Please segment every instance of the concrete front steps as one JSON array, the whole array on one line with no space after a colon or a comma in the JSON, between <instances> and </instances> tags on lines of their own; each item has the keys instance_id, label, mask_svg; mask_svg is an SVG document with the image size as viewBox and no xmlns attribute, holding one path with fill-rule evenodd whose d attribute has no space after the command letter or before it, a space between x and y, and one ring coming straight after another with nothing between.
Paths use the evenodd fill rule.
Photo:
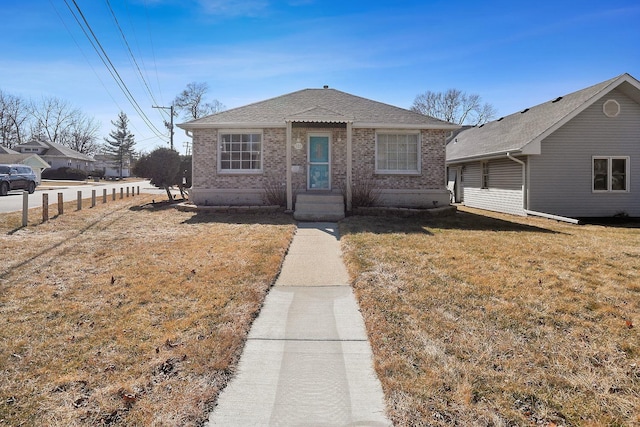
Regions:
<instances>
[{"instance_id":1,"label":"concrete front steps","mask_svg":"<svg viewBox=\"0 0 640 427\"><path fill-rule=\"evenodd\" d=\"M299 193L296 197L296 201L294 215L294 219L302 221L339 221L345 217L344 204L344 200L342 194L326 193Z\"/></svg>"}]
</instances>

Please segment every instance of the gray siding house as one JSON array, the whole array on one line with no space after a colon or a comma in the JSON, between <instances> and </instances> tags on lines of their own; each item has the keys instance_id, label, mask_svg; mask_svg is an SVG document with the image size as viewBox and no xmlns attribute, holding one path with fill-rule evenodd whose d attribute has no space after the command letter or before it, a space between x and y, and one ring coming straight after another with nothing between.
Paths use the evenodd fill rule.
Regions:
<instances>
[{"instance_id":1,"label":"gray siding house","mask_svg":"<svg viewBox=\"0 0 640 427\"><path fill-rule=\"evenodd\" d=\"M38 154L43 160L47 162L50 168L55 169L63 167L68 167L89 172L93 169L93 163L96 161L91 157L73 150L60 144L52 142L33 139L33 140L16 146L14 149L22 154Z\"/></svg>"},{"instance_id":2,"label":"gray siding house","mask_svg":"<svg viewBox=\"0 0 640 427\"><path fill-rule=\"evenodd\" d=\"M178 125L193 139L193 177L190 200L197 205L263 205L269 203L265 197L266 191L281 190L287 209L293 210L297 219L338 219L344 216L344 208L351 210L354 193L365 186L373 187L379 195L378 205L385 206L430 208L449 204L445 170L445 154L446 136L458 126L410 111L325 87L321 89L307 89L215 114Z\"/></svg>"},{"instance_id":3,"label":"gray siding house","mask_svg":"<svg viewBox=\"0 0 640 427\"><path fill-rule=\"evenodd\" d=\"M537 215L575 218L626 215L640 218L640 82L627 73L612 79L482 125L465 130L454 136L447 145L448 186L457 201L467 206L519 215Z\"/></svg>"},{"instance_id":4,"label":"gray siding house","mask_svg":"<svg viewBox=\"0 0 640 427\"><path fill-rule=\"evenodd\" d=\"M97 154L93 156L95 162L92 171L98 171L102 172L105 178L117 178L121 177L125 178L131 176L130 162L130 158L123 159L122 164L112 155L104 154Z\"/></svg>"}]
</instances>

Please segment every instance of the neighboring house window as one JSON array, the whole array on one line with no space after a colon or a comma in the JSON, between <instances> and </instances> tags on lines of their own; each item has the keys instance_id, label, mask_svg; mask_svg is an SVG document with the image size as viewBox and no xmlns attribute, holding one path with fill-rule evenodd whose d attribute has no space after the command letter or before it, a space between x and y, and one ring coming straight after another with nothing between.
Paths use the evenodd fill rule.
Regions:
<instances>
[{"instance_id":1,"label":"neighboring house window","mask_svg":"<svg viewBox=\"0 0 640 427\"><path fill-rule=\"evenodd\" d=\"M612 157L593 157L593 186L592 188L594 192L627 192L629 185L629 157Z\"/></svg>"},{"instance_id":2,"label":"neighboring house window","mask_svg":"<svg viewBox=\"0 0 640 427\"><path fill-rule=\"evenodd\" d=\"M489 163L487 162L483 162L481 163L482 167L482 179L481 188L486 189L490 188L489 187Z\"/></svg>"},{"instance_id":3,"label":"neighboring house window","mask_svg":"<svg viewBox=\"0 0 640 427\"><path fill-rule=\"evenodd\" d=\"M419 134L415 133L378 133L376 140L376 173L395 173L397 174L420 173L420 159L419 155L420 149L420 141Z\"/></svg>"},{"instance_id":4,"label":"neighboring house window","mask_svg":"<svg viewBox=\"0 0 640 427\"><path fill-rule=\"evenodd\" d=\"M262 172L262 133L220 133L219 168L220 171L231 172Z\"/></svg>"}]
</instances>

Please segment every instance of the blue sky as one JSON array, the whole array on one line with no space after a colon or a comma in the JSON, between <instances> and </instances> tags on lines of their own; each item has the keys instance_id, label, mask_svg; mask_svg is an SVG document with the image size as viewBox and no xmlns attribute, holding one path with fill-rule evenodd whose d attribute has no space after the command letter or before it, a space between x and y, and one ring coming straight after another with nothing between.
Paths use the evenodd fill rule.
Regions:
<instances>
[{"instance_id":1,"label":"blue sky","mask_svg":"<svg viewBox=\"0 0 640 427\"><path fill-rule=\"evenodd\" d=\"M583 1L433 1L235 0L75 0L136 102L158 129L163 130L161 111L151 108L155 103L167 106L190 81L209 83L209 95L231 108L306 88L329 87L409 109L417 93L455 88L479 95L498 110L498 118L627 72L640 79L640 4L637 0ZM129 116L139 151L167 145L147 127L114 81L67 8L74 0L33 0L19 2L0 0L4 36L0 39L0 90L32 99L54 96L65 100L102 123L101 137L106 136L121 109ZM187 137L177 128L175 146L182 151ZM110 4L130 47L126 46L109 9ZM137 61L130 59L129 48Z\"/></svg>"}]
</instances>

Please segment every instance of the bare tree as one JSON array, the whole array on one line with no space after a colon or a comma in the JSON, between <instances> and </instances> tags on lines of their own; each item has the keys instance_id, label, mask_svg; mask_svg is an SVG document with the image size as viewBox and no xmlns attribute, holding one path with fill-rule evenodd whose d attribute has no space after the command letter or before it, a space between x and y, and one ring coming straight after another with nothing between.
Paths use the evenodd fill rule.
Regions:
<instances>
[{"instance_id":1,"label":"bare tree","mask_svg":"<svg viewBox=\"0 0 640 427\"><path fill-rule=\"evenodd\" d=\"M434 92L430 91L417 95L412 105L411 110L443 120L451 123L479 125L485 123L495 117L496 111L494 107L488 103L482 103L481 97L476 94L468 94L457 89L449 89L445 92Z\"/></svg>"},{"instance_id":2,"label":"bare tree","mask_svg":"<svg viewBox=\"0 0 640 427\"><path fill-rule=\"evenodd\" d=\"M0 89L0 144L10 148L23 143L27 135L28 121L30 117L30 109L29 104L19 97L4 92Z\"/></svg>"},{"instance_id":3,"label":"bare tree","mask_svg":"<svg viewBox=\"0 0 640 427\"><path fill-rule=\"evenodd\" d=\"M78 109L71 106L67 101L55 97L43 98L38 102L31 102L31 137L43 138L51 142L58 143L84 154L91 155L96 153L100 147L97 141L100 124L92 117L88 116Z\"/></svg>"},{"instance_id":4,"label":"bare tree","mask_svg":"<svg viewBox=\"0 0 640 427\"><path fill-rule=\"evenodd\" d=\"M75 117L82 113L78 110L73 108L67 101L54 97L44 98L37 102L32 103L32 113L33 117L32 130L32 134L37 135L41 135L48 139L48 141L65 145L66 140L70 132L71 123Z\"/></svg>"},{"instance_id":5,"label":"bare tree","mask_svg":"<svg viewBox=\"0 0 640 427\"><path fill-rule=\"evenodd\" d=\"M81 113L74 117L73 117L69 128L68 129L68 134L65 138L65 145L78 152L88 155L93 155L101 148L97 141L100 128L100 123L93 118Z\"/></svg>"},{"instance_id":6,"label":"bare tree","mask_svg":"<svg viewBox=\"0 0 640 427\"><path fill-rule=\"evenodd\" d=\"M202 82L190 82L186 87L173 101L173 105L178 111L182 112L183 119L188 120L193 120L211 114L222 111L226 108L220 101L216 100L209 102L204 102L205 95L209 89L208 83Z\"/></svg>"}]
</instances>

